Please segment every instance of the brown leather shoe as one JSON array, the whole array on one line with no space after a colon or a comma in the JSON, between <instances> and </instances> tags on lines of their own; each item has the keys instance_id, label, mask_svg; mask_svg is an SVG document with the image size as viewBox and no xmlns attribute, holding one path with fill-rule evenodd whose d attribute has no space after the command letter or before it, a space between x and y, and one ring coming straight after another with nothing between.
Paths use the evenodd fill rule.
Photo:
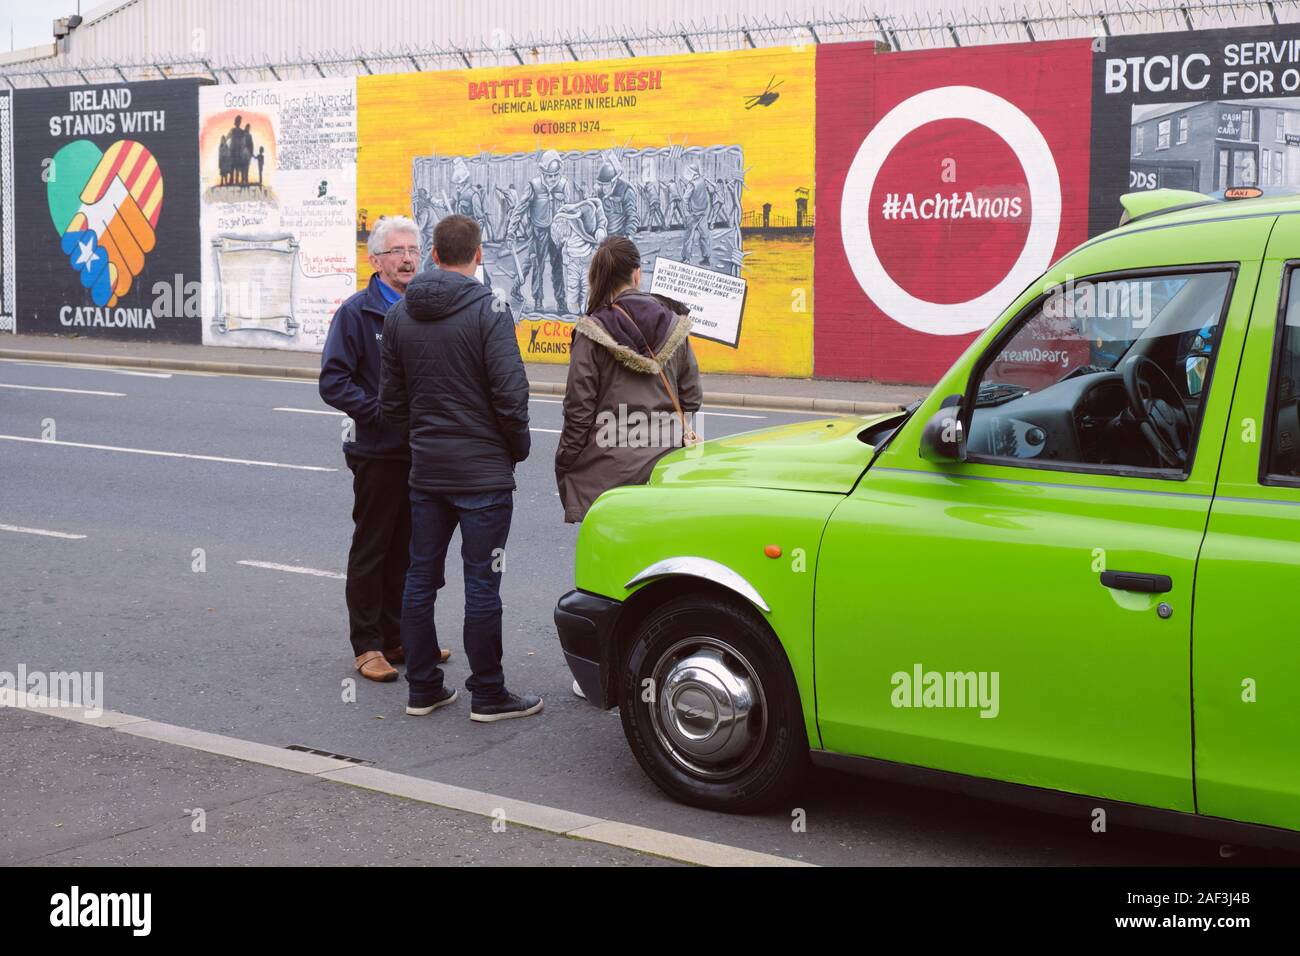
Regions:
<instances>
[{"instance_id":1,"label":"brown leather shoe","mask_svg":"<svg viewBox=\"0 0 1300 956\"><path fill-rule=\"evenodd\" d=\"M398 665L405 662L405 658L404 649L400 646L383 650L383 655L388 662L393 665ZM444 647L441 651L441 662L446 663L449 659L451 655L451 651Z\"/></svg>"},{"instance_id":2,"label":"brown leather shoe","mask_svg":"<svg viewBox=\"0 0 1300 956\"><path fill-rule=\"evenodd\" d=\"M364 678L379 682L391 682L397 680L399 674L385 659L384 654L379 651L367 651L356 658L355 663L356 668Z\"/></svg>"}]
</instances>

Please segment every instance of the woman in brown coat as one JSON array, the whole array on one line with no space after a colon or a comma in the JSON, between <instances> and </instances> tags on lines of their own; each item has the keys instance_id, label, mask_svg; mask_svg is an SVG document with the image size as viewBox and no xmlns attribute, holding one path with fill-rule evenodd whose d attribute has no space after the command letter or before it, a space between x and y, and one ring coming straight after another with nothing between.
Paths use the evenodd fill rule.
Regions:
<instances>
[{"instance_id":1,"label":"woman in brown coat","mask_svg":"<svg viewBox=\"0 0 1300 956\"><path fill-rule=\"evenodd\" d=\"M618 236L607 239L597 250L590 263L587 313L575 325L563 408L564 422L555 461L557 483L567 522L579 522L602 492L617 486L644 483L660 456L694 439L690 424L702 398L698 368L689 340L691 321L685 307L673 300L639 291L642 279L639 250L628 238Z\"/></svg>"}]
</instances>

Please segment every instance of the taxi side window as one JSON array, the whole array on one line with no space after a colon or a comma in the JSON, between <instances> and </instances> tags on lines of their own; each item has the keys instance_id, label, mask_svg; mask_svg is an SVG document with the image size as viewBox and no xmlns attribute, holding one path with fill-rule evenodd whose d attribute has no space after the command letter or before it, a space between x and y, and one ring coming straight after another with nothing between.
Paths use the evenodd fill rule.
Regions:
<instances>
[{"instance_id":1,"label":"taxi side window","mask_svg":"<svg viewBox=\"0 0 1300 956\"><path fill-rule=\"evenodd\" d=\"M1211 266L1157 273L1128 273L1075 279L1052 289L989 353L977 372L967 444L970 460L1029 467L1128 474L1154 472L1165 478L1188 473L1234 275L1230 266Z\"/></svg>"},{"instance_id":2,"label":"taxi side window","mask_svg":"<svg viewBox=\"0 0 1300 956\"><path fill-rule=\"evenodd\" d=\"M1288 270L1283 301L1280 308L1275 348L1274 367L1270 382L1268 440L1264 483L1300 484L1300 269L1294 263Z\"/></svg>"}]
</instances>

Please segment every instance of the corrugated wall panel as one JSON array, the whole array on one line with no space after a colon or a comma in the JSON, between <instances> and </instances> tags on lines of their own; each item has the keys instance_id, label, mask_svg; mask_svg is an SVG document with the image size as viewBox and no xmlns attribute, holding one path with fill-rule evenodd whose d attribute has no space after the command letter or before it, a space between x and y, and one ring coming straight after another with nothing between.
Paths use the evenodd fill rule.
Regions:
<instances>
[{"instance_id":1,"label":"corrugated wall panel","mask_svg":"<svg viewBox=\"0 0 1300 956\"><path fill-rule=\"evenodd\" d=\"M819 39L831 42L880 38L869 18L880 17L890 43L903 49L1025 41L1090 35L1099 30L1098 21L1086 19L1090 12L1117 8L1126 12L1109 17L1106 25L1113 35L1187 29L1187 16L1201 28L1269 23L1270 11L1262 3L1212 4L1206 10L1191 2L1186 17L1172 0L1136 0L1132 2L1003 4L973 0L963 5L944 0L878 0L829 4L823 0L661 0L652 3L602 0L485 0L441 3L413 0L131 0L115 8L90 10L58 56L0 68L9 75L33 68L94 67L117 63L176 62L184 58L208 61L224 82L228 68L241 80L274 78L258 65L275 64L281 78L318 75L310 65L279 69L280 64L398 50L485 49L471 56L473 66L515 64L514 45L526 63L570 59L565 48L532 49L532 44L571 39L580 60L627 56L621 44L592 40L682 29L692 33L695 50L733 49L747 44L740 29L748 25L759 47L810 42L806 29L772 29L773 25L819 21ZM643 55L687 51L685 40L633 40L633 51ZM456 68L465 65L457 54L416 57L420 69ZM1300 19L1300 3L1278 0L1272 5L1283 21ZM372 63L373 72L408 71L413 64L403 60ZM364 72L350 64L321 66L325 74ZM1127 12L1144 4L1171 8L1156 15ZM11 77L17 86L45 84L33 75ZM944 24L993 20L996 25L945 28ZM87 77L98 82L117 78L102 70ZM81 82L80 77L55 75L55 82ZM853 24L841 26L826 21L853 18Z\"/></svg>"}]
</instances>

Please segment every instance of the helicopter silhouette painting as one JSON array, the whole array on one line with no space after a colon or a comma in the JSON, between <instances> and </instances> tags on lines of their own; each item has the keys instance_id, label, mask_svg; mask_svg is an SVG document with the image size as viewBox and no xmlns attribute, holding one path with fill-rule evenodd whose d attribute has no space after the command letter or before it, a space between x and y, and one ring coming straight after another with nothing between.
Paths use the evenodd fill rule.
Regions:
<instances>
[{"instance_id":1,"label":"helicopter silhouette painting","mask_svg":"<svg viewBox=\"0 0 1300 956\"><path fill-rule=\"evenodd\" d=\"M760 94L745 97L747 111L757 106L771 106L781 95L775 90L782 85L784 80L776 83L774 74L770 79L764 91Z\"/></svg>"}]
</instances>

